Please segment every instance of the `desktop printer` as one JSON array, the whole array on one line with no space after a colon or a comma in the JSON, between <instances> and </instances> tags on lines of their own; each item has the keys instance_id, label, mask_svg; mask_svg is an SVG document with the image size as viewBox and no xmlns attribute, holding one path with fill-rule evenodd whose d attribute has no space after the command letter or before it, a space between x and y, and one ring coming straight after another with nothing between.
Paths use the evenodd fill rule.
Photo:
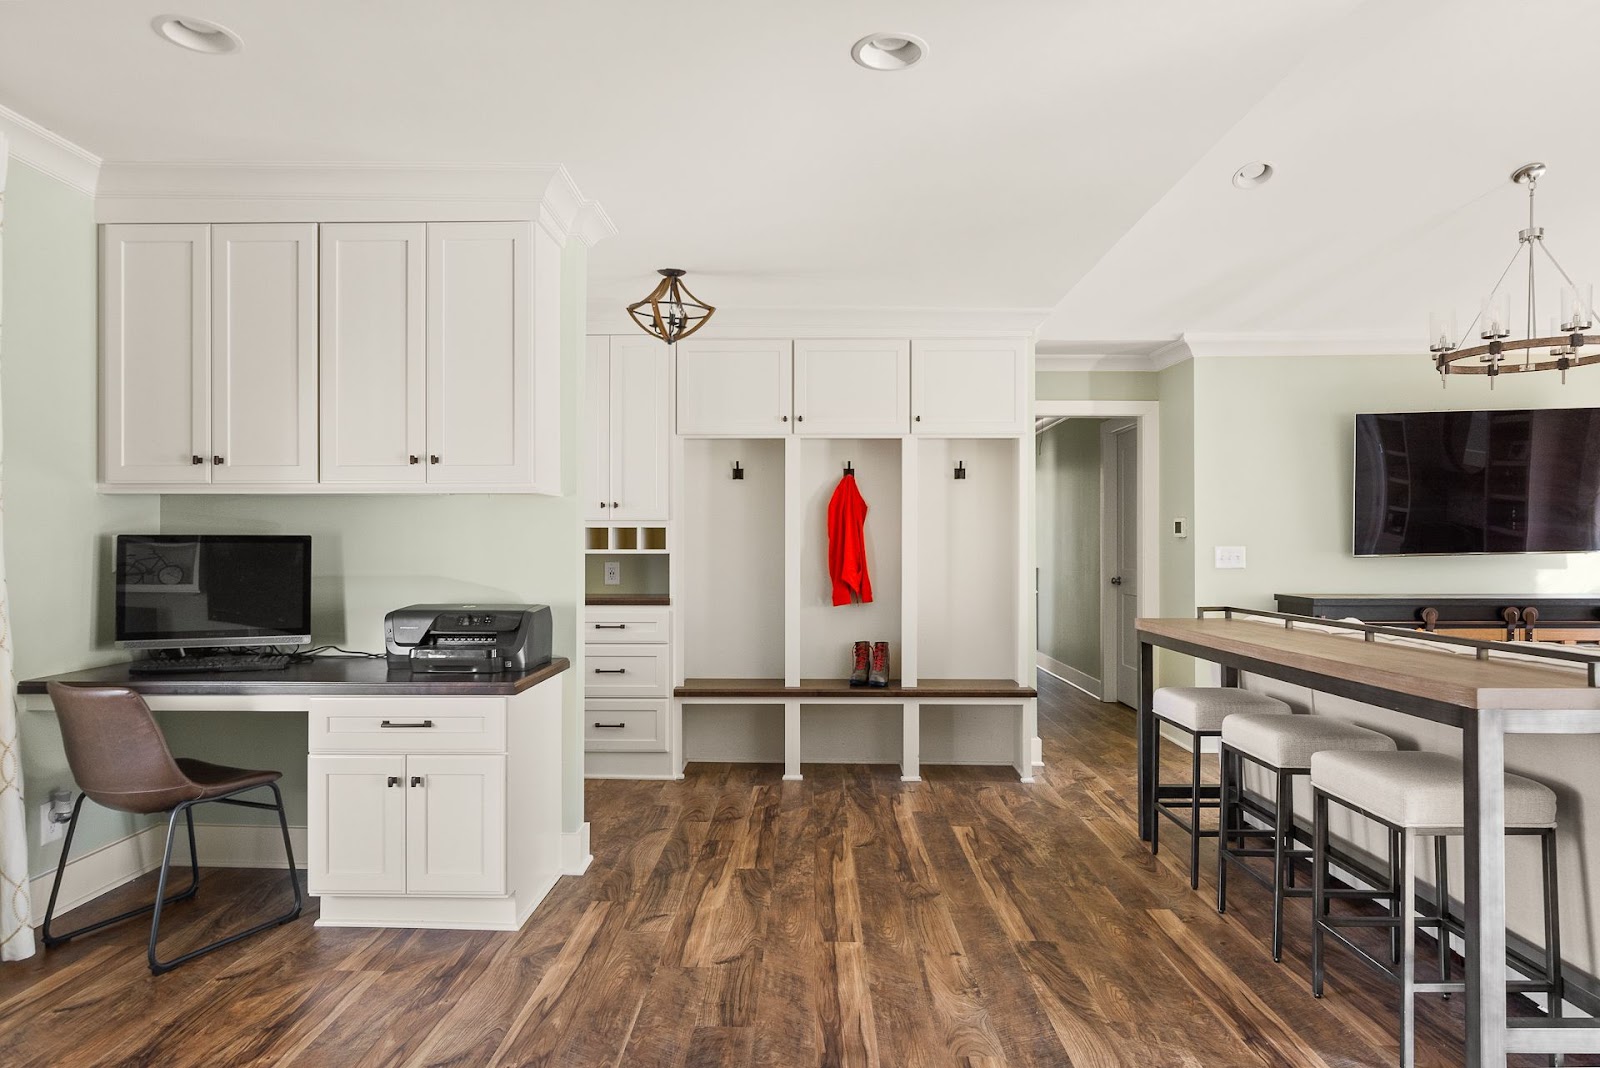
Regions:
<instances>
[{"instance_id":1,"label":"desktop printer","mask_svg":"<svg viewBox=\"0 0 1600 1068\"><path fill-rule=\"evenodd\" d=\"M552 625L550 609L543 605L419 604L390 611L386 617L385 630L388 661L391 667L407 667L414 672L486 673L529 670L549 663L552 657Z\"/></svg>"}]
</instances>

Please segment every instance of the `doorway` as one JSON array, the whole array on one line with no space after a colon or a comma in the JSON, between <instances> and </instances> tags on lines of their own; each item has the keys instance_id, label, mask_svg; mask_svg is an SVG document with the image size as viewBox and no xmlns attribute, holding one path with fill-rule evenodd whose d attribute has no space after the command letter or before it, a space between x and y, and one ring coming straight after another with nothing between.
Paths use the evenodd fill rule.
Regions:
<instances>
[{"instance_id":1,"label":"doorway","mask_svg":"<svg viewBox=\"0 0 1600 1068\"><path fill-rule=\"evenodd\" d=\"M1138 490L1138 423L1133 420L1108 420L1101 422L1101 471L1102 505L1100 521L1102 600L1100 624L1103 680L1102 699L1132 705L1137 702L1139 654L1135 623L1139 615Z\"/></svg>"}]
</instances>

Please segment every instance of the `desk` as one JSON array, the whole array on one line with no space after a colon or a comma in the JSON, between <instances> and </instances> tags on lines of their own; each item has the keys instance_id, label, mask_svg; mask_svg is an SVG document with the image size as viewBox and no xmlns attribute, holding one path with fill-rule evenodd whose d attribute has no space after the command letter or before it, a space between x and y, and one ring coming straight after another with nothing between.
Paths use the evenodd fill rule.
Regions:
<instances>
[{"instance_id":1,"label":"desk","mask_svg":"<svg viewBox=\"0 0 1600 1068\"><path fill-rule=\"evenodd\" d=\"M1600 734L1600 688L1588 685L1586 674L1528 662L1480 659L1238 619L1140 619L1136 625L1141 647L1141 693L1138 713L1140 833L1148 841L1156 815L1146 799L1146 783L1156 781L1156 725L1152 712L1154 647L1165 648L1222 665L1225 685L1237 685L1241 670L1462 729L1465 769L1465 912L1467 956L1467 1066L1503 1068L1508 1053L1600 1052L1600 1020L1576 1019L1554 1023L1541 1019L1506 1022L1506 921L1504 807L1504 737L1512 733Z\"/></svg>"},{"instance_id":2,"label":"desk","mask_svg":"<svg viewBox=\"0 0 1600 1068\"><path fill-rule=\"evenodd\" d=\"M27 710L50 711L47 682L128 686L157 711L305 712L308 716L308 889L321 898L319 925L513 930L519 928L562 873L562 714L569 662L562 658L533 671L490 675L421 675L391 670L383 660L325 658L276 671L179 675L131 675L126 663L25 681L18 686L18 703ZM235 762L249 765L249 754L240 753Z\"/></svg>"}]
</instances>

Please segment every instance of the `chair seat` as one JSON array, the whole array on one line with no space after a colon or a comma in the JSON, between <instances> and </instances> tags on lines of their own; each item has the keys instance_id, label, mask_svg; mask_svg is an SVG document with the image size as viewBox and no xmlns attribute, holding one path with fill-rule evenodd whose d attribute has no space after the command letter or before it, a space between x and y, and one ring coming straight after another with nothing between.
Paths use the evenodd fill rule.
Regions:
<instances>
[{"instance_id":1,"label":"chair seat","mask_svg":"<svg viewBox=\"0 0 1600 1068\"><path fill-rule=\"evenodd\" d=\"M185 776L203 792L195 800L209 799L240 790L279 781L282 772L267 770L251 770L214 764L190 758L177 758L176 763Z\"/></svg>"},{"instance_id":2,"label":"chair seat","mask_svg":"<svg viewBox=\"0 0 1600 1068\"><path fill-rule=\"evenodd\" d=\"M1307 768L1313 755L1324 750L1390 751L1397 749L1394 740L1381 733L1325 716L1250 713L1228 716L1222 725L1222 740L1227 745L1277 768Z\"/></svg>"},{"instance_id":3,"label":"chair seat","mask_svg":"<svg viewBox=\"0 0 1600 1068\"><path fill-rule=\"evenodd\" d=\"M1312 786L1394 825L1409 828L1461 829L1464 823L1464 765L1460 759L1443 753L1330 750L1313 754L1310 764ZM1557 797L1548 786L1509 772L1505 777L1506 827L1529 828L1554 826L1557 813Z\"/></svg>"},{"instance_id":4,"label":"chair seat","mask_svg":"<svg viewBox=\"0 0 1600 1068\"><path fill-rule=\"evenodd\" d=\"M1194 732L1218 732L1229 715L1245 713L1293 714L1290 706L1276 698L1235 687L1163 687L1154 692L1151 711L1158 717Z\"/></svg>"}]
</instances>

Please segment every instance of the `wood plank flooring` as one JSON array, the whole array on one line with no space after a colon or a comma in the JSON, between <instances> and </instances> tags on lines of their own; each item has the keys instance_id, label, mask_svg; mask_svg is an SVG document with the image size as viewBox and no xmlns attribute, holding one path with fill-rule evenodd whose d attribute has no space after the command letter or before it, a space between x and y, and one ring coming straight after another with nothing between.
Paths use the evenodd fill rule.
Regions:
<instances>
[{"instance_id":1,"label":"wood plank flooring","mask_svg":"<svg viewBox=\"0 0 1600 1068\"><path fill-rule=\"evenodd\" d=\"M1308 904L1291 901L1285 962L1274 966L1267 947L1269 895L1245 878L1233 881L1228 916L1214 912L1213 847L1205 845L1201 892L1189 891L1180 835L1155 859L1135 837L1132 714L1041 676L1040 728L1048 767L1038 783L1024 787L1009 769L924 768L925 783L901 784L895 767L807 766L804 783L782 783L778 766L694 765L684 782L591 782L586 789L596 860L586 876L562 880L523 931L513 934L315 929L314 902L303 919L154 979L146 970L138 921L0 969L0 1064L7 1068L115 1066L506 1066L661 1068L837 1066L1011 1068L1349 1068L1397 1064L1397 991L1343 951L1331 951L1328 997L1317 1002L1308 993ZM281 904L282 882L267 872L209 871L197 901L170 909L174 950ZM1427 1068L1461 1064L1461 999L1423 998L1418 1062ZM149 896L149 877L65 918L71 924Z\"/></svg>"}]
</instances>

